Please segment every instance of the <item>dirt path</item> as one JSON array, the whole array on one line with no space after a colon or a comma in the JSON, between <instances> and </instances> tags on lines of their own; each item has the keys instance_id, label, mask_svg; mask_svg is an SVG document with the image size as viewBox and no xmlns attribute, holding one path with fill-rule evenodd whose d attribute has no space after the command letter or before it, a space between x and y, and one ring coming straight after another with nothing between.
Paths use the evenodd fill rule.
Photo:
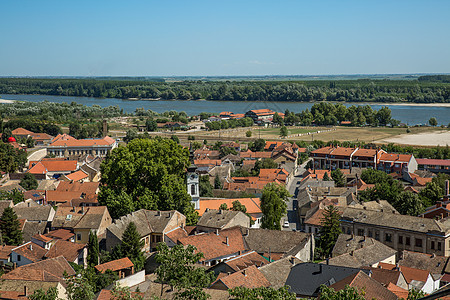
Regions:
<instances>
[{"instance_id":1,"label":"dirt path","mask_svg":"<svg viewBox=\"0 0 450 300\"><path fill-rule=\"evenodd\" d=\"M410 134L403 134L396 137L389 138L377 141L378 142L383 142L401 144L411 145L430 146L435 146L439 145L441 146L450 145L450 131L444 130L430 132L426 133Z\"/></svg>"}]
</instances>

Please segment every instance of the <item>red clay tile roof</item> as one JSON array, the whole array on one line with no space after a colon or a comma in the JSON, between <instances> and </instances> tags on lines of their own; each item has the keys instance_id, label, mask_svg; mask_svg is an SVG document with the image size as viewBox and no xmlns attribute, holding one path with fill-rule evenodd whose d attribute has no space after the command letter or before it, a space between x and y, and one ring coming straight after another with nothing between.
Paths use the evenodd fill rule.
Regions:
<instances>
[{"instance_id":1,"label":"red clay tile roof","mask_svg":"<svg viewBox=\"0 0 450 300\"><path fill-rule=\"evenodd\" d=\"M16 248L16 246L12 246L4 245L5 246L0 245L0 259L7 260L8 260L10 254L12 249Z\"/></svg>"},{"instance_id":2,"label":"red clay tile roof","mask_svg":"<svg viewBox=\"0 0 450 300\"><path fill-rule=\"evenodd\" d=\"M224 185L224 189L227 190L232 190L245 191L249 189L262 190L267 184L272 183L282 184L281 182L277 180L261 179L258 177L233 177L232 179L238 181L236 182L225 182Z\"/></svg>"},{"instance_id":3,"label":"red clay tile roof","mask_svg":"<svg viewBox=\"0 0 450 300\"><path fill-rule=\"evenodd\" d=\"M219 209L220 205L224 203L227 204L227 207L230 208L232 207L232 203L237 200L246 207L247 213L251 214L255 214L262 213L260 206L260 198L235 198L231 199L200 199L199 204L200 208L198 212L201 217L207 208L212 209Z\"/></svg>"},{"instance_id":4,"label":"red clay tile roof","mask_svg":"<svg viewBox=\"0 0 450 300\"><path fill-rule=\"evenodd\" d=\"M179 239L188 236L188 233L182 228L179 227L175 229L170 231L165 234L171 240L175 243L177 244Z\"/></svg>"},{"instance_id":5,"label":"red clay tile roof","mask_svg":"<svg viewBox=\"0 0 450 300\"><path fill-rule=\"evenodd\" d=\"M360 292L364 292L364 298L368 300L377 299L390 300L397 300L396 295L383 286L378 282L370 277L362 271L360 271L343 279L329 286L337 291L344 289L347 285L355 288Z\"/></svg>"},{"instance_id":6,"label":"red clay tile roof","mask_svg":"<svg viewBox=\"0 0 450 300\"><path fill-rule=\"evenodd\" d=\"M450 160L446 159L421 159L417 158L416 160L418 164L419 165L438 166L450 166Z\"/></svg>"},{"instance_id":7,"label":"red clay tile roof","mask_svg":"<svg viewBox=\"0 0 450 300\"><path fill-rule=\"evenodd\" d=\"M38 234L33 235L35 236L31 236L35 239L46 243L51 241L53 239L49 237L48 237L38 233Z\"/></svg>"},{"instance_id":8,"label":"red clay tile roof","mask_svg":"<svg viewBox=\"0 0 450 300\"><path fill-rule=\"evenodd\" d=\"M235 227L227 229L221 230L217 236L215 232L190 236L183 238L179 239L179 242L183 245L187 245L189 244L194 246L197 248L197 252L201 252L205 255L202 261L209 260L219 257L233 254L245 250L244 240L241 231L239 227ZM228 237L228 246L226 242Z\"/></svg>"},{"instance_id":9,"label":"red clay tile roof","mask_svg":"<svg viewBox=\"0 0 450 300\"><path fill-rule=\"evenodd\" d=\"M33 140L38 141L52 140L53 138L54 137L45 133L33 133L29 135L31 136Z\"/></svg>"},{"instance_id":10,"label":"red clay tile roof","mask_svg":"<svg viewBox=\"0 0 450 300\"><path fill-rule=\"evenodd\" d=\"M45 194L45 191L43 190L30 190L23 193L23 195L25 200L30 199L34 200L34 201L43 199Z\"/></svg>"},{"instance_id":11,"label":"red clay tile roof","mask_svg":"<svg viewBox=\"0 0 450 300\"><path fill-rule=\"evenodd\" d=\"M280 141L266 141L265 145L264 150L272 150L279 147L279 146L283 145L284 142Z\"/></svg>"},{"instance_id":12,"label":"red clay tile roof","mask_svg":"<svg viewBox=\"0 0 450 300\"><path fill-rule=\"evenodd\" d=\"M232 289L236 287L244 287L252 289L259 287L269 287L270 283L267 279L262 272L257 269L256 266L253 265L245 269L234 273L220 279L219 279L228 289Z\"/></svg>"},{"instance_id":13,"label":"red clay tile roof","mask_svg":"<svg viewBox=\"0 0 450 300\"><path fill-rule=\"evenodd\" d=\"M377 150L375 149L358 149L353 155L353 157L367 157L374 158L376 155L377 154Z\"/></svg>"},{"instance_id":14,"label":"red clay tile roof","mask_svg":"<svg viewBox=\"0 0 450 300\"><path fill-rule=\"evenodd\" d=\"M49 190L46 194L47 194L47 199L46 197L47 202L63 203L64 202L71 202L72 199L78 198L81 196L81 192L75 192L57 191L53 191Z\"/></svg>"},{"instance_id":15,"label":"red clay tile roof","mask_svg":"<svg viewBox=\"0 0 450 300\"><path fill-rule=\"evenodd\" d=\"M194 164L199 167L202 166L209 166L207 167L219 166L223 163L222 162L220 159L216 160L206 159L200 159L198 160L194 160Z\"/></svg>"},{"instance_id":16,"label":"red clay tile roof","mask_svg":"<svg viewBox=\"0 0 450 300\"><path fill-rule=\"evenodd\" d=\"M245 253L237 257L229 259L224 262L224 264L228 265L232 270L237 271L242 270L250 266L254 265L259 268L260 267L269 263L268 260L263 257L254 251L250 251L250 252Z\"/></svg>"},{"instance_id":17,"label":"red clay tile roof","mask_svg":"<svg viewBox=\"0 0 450 300\"><path fill-rule=\"evenodd\" d=\"M332 151L331 155L346 156L350 157L350 156L355 150L355 148L337 147Z\"/></svg>"},{"instance_id":18,"label":"red clay tile roof","mask_svg":"<svg viewBox=\"0 0 450 300\"><path fill-rule=\"evenodd\" d=\"M29 135L33 134L33 132L25 129L23 128L17 128L13 130L12 131L12 135L20 136Z\"/></svg>"},{"instance_id":19,"label":"red clay tile roof","mask_svg":"<svg viewBox=\"0 0 450 300\"><path fill-rule=\"evenodd\" d=\"M84 139L78 140L66 134L62 134L64 135L59 135L53 139L50 145L52 147L58 146L77 147L101 146L109 146L115 143L115 140L108 136L103 138L97 139Z\"/></svg>"},{"instance_id":20,"label":"red clay tile roof","mask_svg":"<svg viewBox=\"0 0 450 300\"><path fill-rule=\"evenodd\" d=\"M37 281L43 281L60 282L65 286L64 275L65 272L69 276L75 275L75 272L64 257L61 256L56 258L51 258L44 260L19 267L6 274L5 273L0 279L24 280Z\"/></svg>"},{"instance_id":21,"label":"red clay tile roof","mask_svg":"<svg viewBox=\"0 0 450 300\"><path fill-rule=\"evenodd\" d=\"M127 257L111 261L106 263L95 266L95 269L103 274L106 270L110 270L115 271L133 267L134 265L128 257Z\"/></svg>"},{"instance_id":22,"label":"red clay tile roof","mask_svg":"<svg viewBox=\"0 0 450 300\"><path fill-rule=\"evenodd\" d=\"M48 258L55 258L61 256L63 256L67 261L71 262L75 262L75 261L79 255L80 251L84 251L83 250L86 246L86 244L76 243L68 241L60 240L56 240L55 244L54 244L46 254L45 257Z\"/></svg>"},{"instance_id":23,"label":"red clay tile roof","mask_svg":"<svg viewBox=\"0 0 450 300\"><path fill-rule=\"evenodd\" d=\"M333 147L327 146L329 147L324 147L311 151L311 154L331 154L332 152L335 148Z\"/></svg>"},{"instance_id":24,"label":"red clay tile roof","mask_svg":"<svg viewBox=\"0 0 450 300\"><path fill-rule=\"evenodd\" d=\"M62 159L60 160L43 160L39 162L35 161L30 161L29 164L29 171L27 172L34 174L45 174L48 172L61 172L76 171L78 162L75 160L66 160Z\"/></svg>"},{"instance_id":25,"label":"red clay tile roof","mask_svg":"<svg viewBox=\"0 0 450 300\"><path fill-rule=\"evenodd\" d=\"M101 290L97 298L95 299L100 300L107 300L116 299L114 298L113 297L112 292L113 291L104 289L102 290ZM136 296L141 296L142 298L144 297L144 293L132 292L131 291L131 295Z\"/></svg>"},{"instance_id":26,"label":"red clay tile roof","mask_svg":"<svg viewBox=\"0 0 450 300\"><path fill-rule=\"evenodd\" d=\"M78 182L67 182L64 181L60 182L56 190L59 191L64 191L79 192L87 194L96 194L99 187L99 182L86 182L82 183Z\"/></svg>"},{"instance_id":27,"label":"red clay tile roof","mask_svg":"<svg viewBox=\"0 0 450 300\"><path fill-rule=\"evenodd\" d=\"M18 254L28 259L33 262L37 262L41 260L42 260L47 252L47 250L36 244L31 242L28 242L24 244L13 249L11 250Z\"/></svg>"},{"instance_id":28,"label":"red clay tile roof","mask_svg":"<svg viewBox=\"0 0 450 300\"><path fill-rule=\"evenodd\" d=\"M88 178L89 176L87 173L82 170L79 170L77 171L65 176L67 179L75 181L79 181L83 179Z\"/></svg>"},{"instance_id":29,"label":"red clay tile roof","mask_svg":"<svg viewBox=\"0 0 450 300\"><path fill-rule=\"evenodd\" d=\"M413 280L424 282L426 282L428 277L430 273L429 271L412 268L404 266L399 266L399 270L401 271L405 278L408 284ZM379 262L378 266L384 269L393 270L397 267L396 266L392 264L385 263Z\"/></svg>"},{"instance_id":30,"label":"red clay tile roof","mask_svg":"<svg viewBox=\"0 0 450 300\"><path fill-rule=\"evenodd\" d=\"M63 229L59 229L57 230L51 231L44 235L50 238L52 238L64 240L70 240L73 236L74 238L74 233L73 233L69 230Z\"/></svg>"},{"instance_id":31,"label":"red clay tile roof","mask_svg":"<svg viewBox=\"0 0 450 300\"><path fill-rule=\"evenodd\" d=\"M409 291L398 286L392 283L390 283L387 285L387 289L395 294L398 298L399 299L407 299L408 297Z\"/></svg>"},{"instance_id":32,"label":"red clay tile roof","mask_svg":"<svg viewBox=\"0 0 450 300\"><path fill-rule=\"evenodd\" d=\"M271 152L254 152L250 150L248 150L244 152L240 152L240 157L246 159L250 159L267 158L271 158Z\"/></svg>"},{"instance_id":33,"label":"red clay tile roof","mask_svg":"<svg viewBox=\"0 0 450 300\"><path fill-rule=\"evenodd\" d=\"M401 154L387 153L383 153L380 158L380 161L393 162L409 162L412 156L411 154Z\"/></svg>"}]
</instances>

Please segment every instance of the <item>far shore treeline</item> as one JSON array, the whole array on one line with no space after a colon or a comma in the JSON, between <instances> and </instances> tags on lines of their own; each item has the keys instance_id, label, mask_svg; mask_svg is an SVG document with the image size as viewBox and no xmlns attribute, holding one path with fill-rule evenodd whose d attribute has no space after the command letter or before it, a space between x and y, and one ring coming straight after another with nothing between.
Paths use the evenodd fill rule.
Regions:
<instances>
[{"instance_id":1,"label":"far shore treeline","mask_svg":"<svg viewBox=\"0 0 450 300\"><path fill-rule=\"evenodd\" d=\"M382 103L395 102L434 103L450 103L450 75L427 75L411 80L371 79L345 80L322 80L284 81L280 80L262 81L243 80L239 81L225 81L187 80L175 82L165 82L161 79L155 80L147 80L140 78L119 79L115 78L60 79L54 78L0 78L0 94L35 94L65 96L112 98L129 99L194 100L202 99L211 100L256 101L301 101L305 102L318 101L365 102L378 102Z\"/></svg>"}]
</instances>

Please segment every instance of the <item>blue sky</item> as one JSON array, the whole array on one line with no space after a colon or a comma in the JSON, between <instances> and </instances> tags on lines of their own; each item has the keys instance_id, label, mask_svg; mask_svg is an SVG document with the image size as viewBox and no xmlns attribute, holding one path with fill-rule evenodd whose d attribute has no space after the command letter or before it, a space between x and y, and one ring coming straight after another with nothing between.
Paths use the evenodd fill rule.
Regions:
<instances>
[{"instance_id":1,"label":"blue sky","mask_svg":"<svg viewBox=\"0 0 450 300\"><path fill-rule=\"evenodd\" d=\"M120 76L227 75L276 75L426 73L450 73L450 1L444 0L348 1L344 0L296 1L235 0L219 1L121 0L70 1L60 0L1 0L0 5L1 16L0 37L0 76L100 76L105 75Z\"/></svg>"}]
</instances>

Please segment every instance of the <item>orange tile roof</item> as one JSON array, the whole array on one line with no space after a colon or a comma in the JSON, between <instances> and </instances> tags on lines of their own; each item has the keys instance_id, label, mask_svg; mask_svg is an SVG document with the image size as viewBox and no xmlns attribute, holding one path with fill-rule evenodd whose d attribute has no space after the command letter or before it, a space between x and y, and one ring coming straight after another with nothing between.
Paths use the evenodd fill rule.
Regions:
<instances>
[{"instance_id":1,"label":"orange tile roof","mask_svg":"<svg viewBox=\"0 0 450 300\"><path fill-rule=\"evenodd\" d=\"M45 133L33 133L29 135L31 136L33 140L38 141L42 141L49 140L53 139L53 136L50 135Z\"/></svg>"},{"instance_id":2,"label":"orange tile roof","mask_svg":"<svg viewBox=\"0 0 450 300\"><path fill-rule=\"evenodd\" d=\"M246 207L247 213L252 214L256 214L261 213L260 202L260 198L234 198L232 199L200 199L199 202L200 208L201 209L197 210L200 216L202 216L206 209L206 208L218 210L221 204L226 203L228 208L232 208L232 203L237 200Z\"/></svg>"},{"instance_id":3,"label":"orange tile roof","mask_svg":"<svg viewBox=\"0 0 450 300\"><path fill-rule=\"evenodd\" d=\"M62 240L56 240L56 241L50 249L46 254L45 257L48 258L55 258L61 256L63 256L67 261L71 262L75 262L79 255L81 250L82 251L87 246L86 244L76 243L68 241Z\"/></svg>"},{"instance_id":4,"label":"orange tile roof","mask_svg":"<svg viewBox=\"0 0 450 300\"><path fill-rule=\"evenodd\" d=\"M334 147L326 146L328 147L324 147L311 151L312 154L331 154L332 152L335 148Z\"/></svg>"},{"instance_id":5,"label":"orange tile roof","mask_svg":"<svg viewBox=\"0 0 450 300\"><path fill-rule=\"evenodd\" d=\"M9 255L11 254L11 250L15 248L17 246L0 245L0 259L7 260L9 259Z\"/></svg>"},{"instance_id":6,"label":"orange tile roof","mask_svg":"<svg viewBox=\"0 0 450 300\"><path fill-rule=\"evenodd\" d=\"M43 160L39 162L35 161L30 161L29 164L29 171L27 172L34 174L45 174L48 172L60 172L75 171L77 168L78 162L75 160L67 160L61 159L59 160ZM45 170L45 173L42 172Z\"/></svg>"},{"instance_id":7,"label":"orange tile roof","mask_svg":"<svg viewBox=\"0 0 450 300\"><path fill-rule=\"evenodd\" d=\"M179 227L166 233L165 235L169 238L175 243L177 244L179 239L188 236L188 234L185 229Z\"/></svg>"},{"instance_id":8,"label":"orange tile roof","mask_svg":"<svg viewBox=\"0 0 450 300\"><path fill-rule=\"evenodd\" d=\"M289 172L282 168L278 168L280 169L260 169L260 171L259 178L262 179L275 180L275 179L281 182L285 182L288 176L289 176Z\"/></svg>"},{"instance_id":9,"label":"orange tile roof","mask_svg":"<svg viewBox=\"0 0 450 300\"><path fill-rule=\"evenodd\" d=\"M399 270L401 271L405 278L408 284L413 280L424 282L426 282L429 275L429 271L412 268L404 266L399 266ZM378 266L384 269L392 270L396 269L396 265L385 263L379 262Z\"/></svg>"},{"instance_id":10,"label":"orange tile roof","mask_svg":"<svg viewBox=\"0 0 450 300\"><path fill-rule=\"evenodd\" d=\"M80 197L81 196L81 192L72 192L60 191L56 191L49 190L46 194L46 198L47 202L53 203L62 203L67 202L71 203L72 200Z\"/></svg>"},{"instance_id":11,"label":"orange tile roof","mask_svg":"<svg viewBox=\"0 0 450 300\"><path fill-rule=\"evenodd\" d=\"M12 131L12 135L20 136L29 135L33 134L34 133L30 131L23 128L17 128Z\"/></svg>"},{"instance_id":12,"label":"orange tile roof","mask_svg":"<svg viewBox=\"0 0 450 300\"><path fill-rule=\"evenodd\" d=\"M387 286L387 289L395 294L398 298L399 299L407 299L408 297L409 291L398 286L390 282Z\"/></svg>"},{"instance_id":13,"label":"orange tile roof","mask_svg":"<svg viewBox=\"0 0 450 300\"><path fill-rule=\"evenodd\" d=\"M95 266L95 269L100 272L103 273L107 270L117 271L120 270L133 267L134 265L128 257L127 257L111 261L106 263Z\"/></svg>"},{"instance_id":14,"label":"orange tile roof","mask_svg":"<svg viewBox=\"0 0 450 300\"><path fill-rule=\"evenodd\" d=\"M245 114L235 114L231 117L234 119L244 118L245 116Z\"/></svg>"},{"instance_id":15,"label":"orange tile roof","mask_svg":"<svg viewBox=\"0 0 450 300\"><path fill-rule=\"evenodd\" d=\"M234 177L231 179L235 180L239 180L236 182L225 182L224 185L224 189L229 190L235 190L244 191L250 189L262 190L267 184L271 183L282 184L280 185L284 184L276 179L275 180L267 179L262 179L258 177Z\"/></svg>"},{"instance_id":16,"label":"orange tile roof","mask_svg":"<svg viewBox=\"0 0 450 300\"><path fill-rule=\"evenodd\" d=\"M282 145L285 142L279 141L266 141L265 145L264 150L274 149Z\"/></svg>"},{"instance_id":17,"label":"orange tile roof","mask_svg":"<svg viewBox=\"0 0 450 300\"><path fill-rule=\"evenodd\" d=\"M52 239L52 238L45 236L39 233L37 234L36 234L33 236L32 237L37 240L42 241L46 243L51 241Z\"/></svg>"},{"instance_id":18,"label":"orange tile roof","mask_svg":"<svg viewBox=\"0 0 450 300\"><path fill-rule=\"evenodd\" d=\"M275 113L275 112L269 109L259 109L257 110L252 110L250 111L254 113L258 116L270 115Z\"/></svg>"},{"instance_id":19,"label":"orange tile roof","mask_svg":"<svg viewBox=\"0 0 450 300\"><path fill-rule=\"evenodd\" d=\"M93 139L84 139L78 140L66 134L62 134L64 135L59 135L53 139L50 145L48 146L53 147L63 146L70 147L80 147L101 146L110 146L115 143L115 140L108 136L104 137L105 138Z\"/></svg>"},{"instance_id":20,"label":"orange tile roof","mask_svg":"<svg viewBox=\"0 0 450 300\"><path fill-rule=\"evenodd\" d=\"M259 268L260 267L269 263L268 260L263 257L254 251L250 251L250 252L245 253L237 257L229 259L224 262L224 264L228 265L232 270L237 271L242 270L249 267L253 265Z\"/></svg>"},{"instance_id":21,"label":"orange tile roof","mask_svg":"<svg viewBox=\"0 0 450 300\"><path fill-rule=\"evenodd\" d=\"M387 153L383 153L380 158L380 161L393 162L409 162L412 156L411 154L401 154Z\"/></svg>"},{"instance_id":22,"label":"orange tile roof","mask_svg":"<svg viewBox=\"0 0 450 300\"><path fill-rule=\"evenodd\" d=\"M69 230L63 229L59 229L57 230L51 231L44 235L50 238L54 238L64 240L70 240L73 236L74 238L74 233L73 233Z\"/></svg>"},{"instance_id":23,"label":"orange tile roof","mask_svg":"<svg viewBox=\"0 0 450 300\"><path fill-rule=\"evenodd\" d=\"M207 167L219 166L223 163L222 162L220 159L216 160L208 159L202 159L198 160L194 160L194 164L197 166L209 166Z\"/></svg>"},{"instance_id":24,"label":"orange tile roof","mask_svg":"<svg viewBox=\"0 0 450 300\"><path fill-rule=\"evenodd\" d=\"M240 152L240 157L246 159L252 159L265 158L269 158L271 157L271 153L269 152L254 152L250 150L248 150L244 152Z\"/></svg>"},{"instance_id":25,"label":"orange tile roof","mask_svg":"<svg viewBox=\"0 0 450 300\"><path fill-rule=\"evenodd\" d=\"M377 152L377 150L375 149L359 149L352 155L355 157L367 157L374 158L376 156Z\"/></svg>"},{"instance_id":26,"label":"orange tile roof","mask_svg":"<svg viewBox=\"0 0 450 300\"><path fill-rule=\"evenodd\" d=\"M198 252L201 252L205 255L202 261L209 260L223 256L234 254L245 250L244 240L242 234L240 227L234 227L227 229L221 230L218 235L214 232L209 233L190 236L183 238L179 239L179 242L183 245L192 245L196 247ZM226 241L228 237L228 246Z\"/></svg>"},{"instance_id":27,"label":"orange tile roof","mask_svg":"<svg viewBox=\"0 0 450 300\"><path fill-rule=\"evenodd\" d=\"M66 175L67 179L75 181L78 181L89 177L89 175L82 170L78 170L80 171L77 171L68 175Z\"/></svg>"},{"instance_id":28,"label":"orange tile roof","mask_svg":"<svg viewBox=\"0 0 450 300\"><path fill-rule=\"evenodd\" d=\"M349 156L354 152L356 148L338 147L336 147L332 152L331 154L333 155L344 156Z\"/></svg>"},{"instance_id":29,"label":"orange tile roof","mask_svg":"<svg viewBox=\"0 0 450 300\"><path fill-rule=\"evenodd\" d=\"M56 190L58 191L62 191L79 192L87 194L85 195L92 194L96 194L99 187L99 182L83 182L85 183L77 182L73 182L61 181L58 186Z\"/></svg>"},{"instance_id":30,"label":"orange tile roof","mask_svg":"<svg viewBox=\"0 0 450 300\"><path fill-rule=\"evenodd\" d=\"M31 242L29 242L24 244L13 249L11 250L18 254L28 259L33 262L37 262L43 259L47 251L47 250L36 244Z\"/></svg>"},{"instance_id":31,"label":"orange tile roof","mask_svg":"<svg viewBox=\"0 0 450 300\"><path fill-rule=\"evenodd\" d=\"M257 269L253 264L252 266L219 279L228 289L232 289L236 287L245 287L251 289L261 287L269 287L270 283L267 279L262 272Z\"/></svg>"}]
</instances>

